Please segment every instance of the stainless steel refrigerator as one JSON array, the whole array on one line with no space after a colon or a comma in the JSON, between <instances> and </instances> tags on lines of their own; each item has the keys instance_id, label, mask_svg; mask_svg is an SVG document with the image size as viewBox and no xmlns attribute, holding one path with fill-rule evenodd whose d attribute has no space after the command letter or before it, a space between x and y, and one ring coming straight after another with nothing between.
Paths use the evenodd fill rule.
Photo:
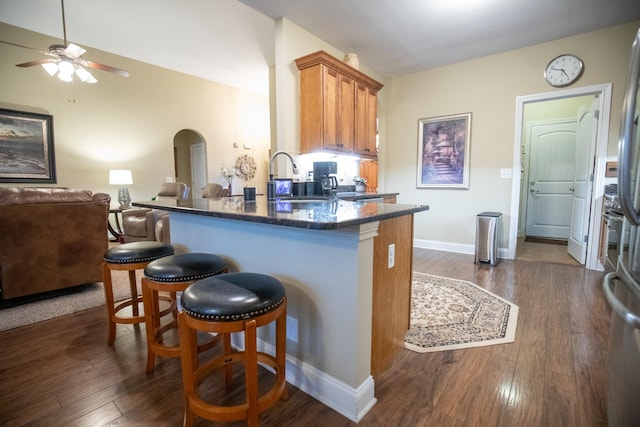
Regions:
<instances>
[{"instance_id":1,"label":"stainless steel refrigerator","mask_svg":"<svg viewBox=\"0 0 640 427\"><path fill-rule=\"evenodd\" d=\"M638 91L640 76L640 29L632 44L631 59L624 100L622 124L620 133L618 167L618 196L624 214L623 227L616 270L605 276L603 287L605 296L612 309L607 359L608 378L607 385L607 416L610 427L631 426L640 426L640 221L640 134L639 130L640 110L640 95Z\"/></svg>"}]
</instances>

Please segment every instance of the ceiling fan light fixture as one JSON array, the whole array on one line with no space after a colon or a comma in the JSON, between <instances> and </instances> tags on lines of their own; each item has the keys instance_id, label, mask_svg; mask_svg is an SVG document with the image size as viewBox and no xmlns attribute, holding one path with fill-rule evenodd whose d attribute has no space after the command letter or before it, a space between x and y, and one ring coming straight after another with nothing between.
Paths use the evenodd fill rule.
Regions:
<instances>
[{"instance_id":1,"label":"ceiling fan light fixture","mask_svg":"<svg viewBox=\"0 0 640 427\"><path fill-rule=\"evenodd\" d=\"M72 82L73 80L72 74L67 73L63 73L62 71L60 72L59 72L57 76L61 81L68 82Z\"/></svg>"},{"instance_id":2,"label":"ceiling fan light fixture","mask_svg":"<svg viewBox=\"0 0 640 427\"><path fill-rule=\"evenodd\" d=\"M101 70L118 74L124 77L128 77L129 73L125 70L91 61L83 59L82 56L87 51L85 49L72 43L67 43L65 18L64 7L64 0L60 0L62 12L62 23L64 44L53 44L49 46L49 52L44 52L31 47L2 40L0 42L6 44L22 48L40 51L49 57L49 59L42 59L16 64L17 67L30 67L38 65L42 65L46 72L51 76L56 76L61 80L67 82L72 82L74 71L82 82L91 84L99 82L85 67Z\"/></svg>"},{"instance_id":3,"label":"ceiling fan light fixture","mask_svg":"<svg viewBox=\"0 0 640 427\"><path fill-rule=\"evenodd\" d=\"M75 69L74 65L70 62L66 60L61 60L58 65L59 70L61 74L63 73L65 74L72 75L75 70Z\"/></svg>"},{"instance_id":4,"label":"ceiling fan light fixture","mask_svg":"<svg viewBox=\"0 0 640 427\"><path fill-rule=\"evenodd\" d=\"M54 62L48 62L41 65L50 76L54 76L58 71L58 67L56 63Z\"/></svg>"},{"instance_id":5,"label":"ceiling fan light fixture","mask_svg":"<svg viewBox=\"0 0 640 427\"><path fill-rule=\"evenodd\" d=\"M77 67L75 71L77 76L79 77L82 82L87 83L94 84L92 83L97 83L97 79L88 71L83 67Z\"/></svg>"}]
</instances>

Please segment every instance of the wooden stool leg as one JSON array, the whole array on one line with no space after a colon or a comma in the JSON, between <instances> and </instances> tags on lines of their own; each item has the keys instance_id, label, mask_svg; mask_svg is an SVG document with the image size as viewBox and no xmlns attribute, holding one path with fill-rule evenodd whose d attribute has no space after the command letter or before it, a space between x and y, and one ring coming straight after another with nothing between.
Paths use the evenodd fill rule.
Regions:
<instances>
[{"instance_id":1,"label":"wooden stool leg","mask_svg":"<svg viewBox=\"0 0 640 427\"><path fill-rule=\"evenodd\" d=\"M257 340L256 325L256 321L253 319L245 322L245 352L244 356L246 400L248 406L247 423L248 427L257 427L259 424L258 386Z\"/></svg>"},{"instance_id":2,"label":"wooden stool leg","mask_svg":"<svg viewBox=\"0 0 640 427\"><path fill-rule=\"evenodd\" d=\"M128 274L129 276L130 293L131 295L132 305L131 307L133 316L139 316L139 310L138 301L139 303L138 295L136 277L136 270L129 270Z\"/></svg>"},{"instance_id":3,"label":"wooden stool leg","mask_svg":"<svg viewBox=\"0 0 640 427\"><path fill-rule=\"evenodd\" d=\"M143 299L143 303L146 329L147 343L147 358L146 373L148 374L153 372L155 365L155 354L150 343L154 342L154 337L156 329L156 315L155 292L147 286L144 276L141 281Z\"/></svg>"},{"instance_id":4,"label":"wooden stool leg","mask_svg":"<svg viewBox=\"0 0 640 427\"><path fill-rule=\"evenodd\" d=\"M183 427L193 427L195 420L195 415L190 404L190 397L195 395L195 380L194 373L198 366L197 353L197 339L196 332L186 325L183 318L184 313L178 313L179 335L181 354L181 361L184 396L184 403L185 409Z\"/></svg>"},{"instance_id":5,"label":"wooden stool leg","mask_svg":"<svg viewBox=\"0 0 640 427\"><path fill-rule=\"evenodd\" d=\"M114 343L116 334L116 324L113 318L115 316L114 309L114 302L112 280L111 275L111 271L109 268L107 263L103 263L103 284L105 295L105 302L107 310L108 318L108 344L110 345Z\"/></svg>"}]
</instances>

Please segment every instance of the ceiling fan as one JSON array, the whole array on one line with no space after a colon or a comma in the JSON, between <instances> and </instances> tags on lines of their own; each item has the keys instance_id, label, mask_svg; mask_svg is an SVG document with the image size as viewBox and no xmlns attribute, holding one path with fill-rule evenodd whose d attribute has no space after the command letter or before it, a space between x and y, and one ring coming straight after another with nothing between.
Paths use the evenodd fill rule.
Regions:
<instances>
[{"instance_id":1,"label":"ceiling fan","mask_svg":"<svg viewBox=\"0 0 640 427\"><path fill-rule=\"evenodd\" d=\"M87 60L81 57L87 50L72 43L67 43L65 18L64 9L64 0L61 0L64 44L54 44L49 47L49 51L45 51L38 49L6 41L0 40L0 43L33 50L40 52L50 57L19 64L15 65L19 67L28 67L40 65L52 76L56 75L61 80L67 82L72 82L74 72L81 81L87 83L96 83L97 79L85 68L91 68L118 74L125 77L129 76L128 71L114 67Z\"/></svg>"}]
</instances>

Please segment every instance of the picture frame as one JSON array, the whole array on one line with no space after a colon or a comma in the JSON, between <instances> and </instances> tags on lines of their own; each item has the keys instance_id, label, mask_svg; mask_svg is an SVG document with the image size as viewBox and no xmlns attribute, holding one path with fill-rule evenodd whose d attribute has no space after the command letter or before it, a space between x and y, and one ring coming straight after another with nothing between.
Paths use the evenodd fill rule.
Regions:
<instances>
[{"instance_id":1,"label":"picture frame","mask_svg":"<svg viewBox=\"0 0 640 427\"><path fill-rule=\"evenodd\" d=\"M0 183L56 183L55 157L53 133L53 116L49 115L6 109L0 109Z\"/></svg>"},{"instance_id":2,"label":"picture frame","mask_svg":"<svg viewBox=\"0 0 640 427\"><path fill-rule=\"evenodd\" d=\"M469 162L471 127L471 113L460 114L418 119L418 126L417 188L436 188L469 189Z\"/></svg>"}]
</instances>

